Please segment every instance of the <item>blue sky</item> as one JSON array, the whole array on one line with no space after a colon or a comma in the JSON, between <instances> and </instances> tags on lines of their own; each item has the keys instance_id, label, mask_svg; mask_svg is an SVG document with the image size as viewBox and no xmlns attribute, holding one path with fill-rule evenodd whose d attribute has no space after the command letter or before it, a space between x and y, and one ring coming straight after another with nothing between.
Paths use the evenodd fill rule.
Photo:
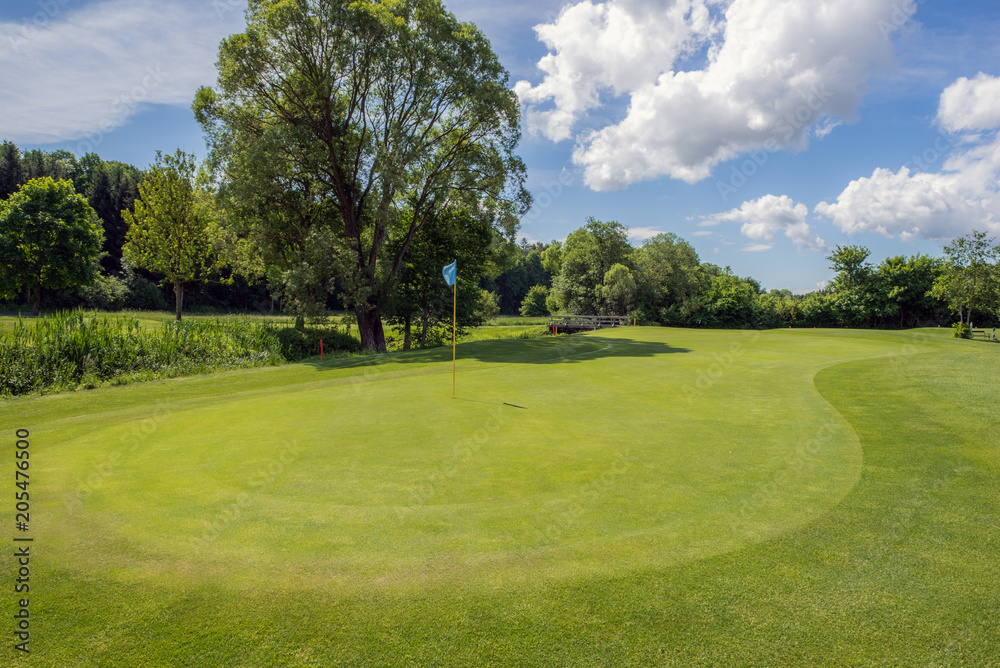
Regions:
<instances>
[{"instance_id":1,"label":"blue sky","mask_svg":"<svg viewBox=\"0 0 1000 668\"><path fill-rule=\"evenodd\" d=\"M837 244L865 244L876 262L892 254L939 253L942 243L973 228L1000 232L1000 2L981 0L947 3L937 0L533 0L456 0L446 4L460 19L476 23L489 37L524 105L524 138L520 147L537 205L522 222L522 235L534 240L562 239L590 216L620 222L632 229L635 244L658 232L672 232L693 243L702 259L759 279L765 287L810 291L832 277L825 255ZM147 166L157 150L205 153L204 141L189 108L196 87L214 83L218 40L242 28L240 0L16 0L0 4L0 136L27 148L66 149Z\"/></svg>"}]
</instances>

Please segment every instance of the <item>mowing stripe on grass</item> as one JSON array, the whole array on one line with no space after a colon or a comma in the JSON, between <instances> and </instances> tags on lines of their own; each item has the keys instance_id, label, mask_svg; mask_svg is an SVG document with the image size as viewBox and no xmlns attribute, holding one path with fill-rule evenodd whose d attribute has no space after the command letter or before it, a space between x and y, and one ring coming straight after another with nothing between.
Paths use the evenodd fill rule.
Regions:
<instances>
[{"instance_id":1,"label":"mowing stripe on grass","mask_svg":"<svg viewBox=\"0 0 1000 668\"><path fill-rule=\"evenodd\" d=\"M450 361L442 350L320 365L297 365L121 388L0 404L0 428L31 426L40 533L46 538L38 569L47 584L38 606L52 644L38 665L275 665L452 666L623 665L988 665L998 640L998 427L989 380L1000 371L993 348L921 333L767 331L759 334L634 328L569 338L464 345L464 402L450 400ZM71 514L62 502L83 484L88 494ZM123 440L140 429L140 448Z\"/></svg>"}]
</instances>

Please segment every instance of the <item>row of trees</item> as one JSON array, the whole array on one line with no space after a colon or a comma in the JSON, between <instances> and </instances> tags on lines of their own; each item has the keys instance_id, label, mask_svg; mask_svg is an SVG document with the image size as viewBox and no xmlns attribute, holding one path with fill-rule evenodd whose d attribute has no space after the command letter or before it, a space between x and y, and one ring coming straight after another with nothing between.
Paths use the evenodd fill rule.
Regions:
<instances>
[{"instance_id":1,"label":"row of trees","mask_svg":"<svg viewBox=\"0 0 1000 668\"><path fill-rule=\"evenodd\" d=\"M451 298L441 281L438 268L458 257L465 283L457 308L463 327L476 325L500 312L539 316L555 313L632 315L646 322L699 327L777 327L781 326L902 327L949 322L952 313L964 324L994 320L1000 307L1000 247L984 232L974 232L946 246L944 258L894 256L873 267L868 249L858 246L837 247L828 259L837 276L825 290L799 297L785 290L764 291L756 280L699 260L692 246L672 233L655 236L637 249L628 243L628 229L618 223L590 219L563 242L513 244L465 212L447 209L427 218L422 234L415 238L383 305L383 318L403 333L405 347L427 344L430 333L450 321ZM261 282L268 278L261 254L253 254L225 223L226 212L207 172L198 170L193 157L180 152L159 158L139 182L133 208L117 212L126 231L121 247L112 246L133 283L130 266L146 269L171 286L179 320L187 284L219 276L227 262L248 268ZM99 280L102 219L69 179L42 177L27 182L3 202L0 259L4 264L2 287L7 292L30 285L35 309L39 306L42 287L61 290ZM334 275L330 259L317 257L276 275L275 287L293 292L288 307L300 317L319 314L337 287L336 279L317 279L325 270ZM66 157L46 162L79 177ZM392 238L387 245L392 253L399 242ZM107 164L88 156L90 165ZM102 192L90 184L92 196ZM55 238L60 244L42 247ZM20 266L11 259L22 254Z\"/></svg>"},{"instance_id":2,"label":"row of trees","mask_svg":"<svg viewBox=\"0 0 1000 668\"><path fill-rule=\"evenodd\" d=\"M353 311L364 348L386 350L383 322L401 329L407 346L425 342L435 326L450 316L449 296L440 277L440 266L459 260L460 325L472 325L494 312L630 313L649 323L714 327L805 325L898 326L939 320L946 305L957 305L960 317L986 309L995 270L985 236L956 243L948 259L892 258L876 268L868 265L866 248L839 248L829 257L838 275L828 290L804 298L781 292L765 293L757 282L700 260L688 242L666 233L632 248L624 225L591 219L562 243L514 245L518 220L530 207L523 164L513 152L519 140L519 107L504 70L479 29L460 23L436 0L343 3L338 0L258 1L249 4L246 31L221 42L217 87L199 89L192 108L209 141L210 157L201 169L184 153L158 157L148 174L89 155L78 161L66 152L21 154L9 143L0 152L0 182L9 190L0 217L6 234L24 237L0 249L4 272L0 293L34 288L36 310L42 288L66 289L71 283L134 280L133 266L169 284L180 319L187 285L212 279L220 283L254 285L283 300L300 325L335 304ZM84 265L71 280L38 263L52 234L31 232L31 226L57 216L43 213L57 198L79 208L77 219L89 246L78 242L75 255ZM90 257L94 238L101 256Z\"/></svg>"},{"instance_id":3,"label":"row of trees","mask_svg":"<svg viewBox=\"0 0 1000 668\"><path fill-rule=\"evenodd\" d=\"M456 209L445 209L427 217L420 235L414 238L383 303L383 319L403 333L405 347L427 344L430 333L451 320L450 296L440 280L439 267L459 258L465 289L461 290L458 311L463 327L473 326L500 312L540 317L551 313L630 314L646 322L699 327L777 327L781 326L904 327L948 322L953 313L963 323L995 321L1000 302L1000 250L985 232L973 232L945 246L943 259L924 255L891 257L874 267L868 249L858 246L837 247L828 258L837 276L825 290L801 296L778 290L765 292L756 280L701 261L691 245L671 233L653 237L637 249L628 243L628 229L618 223L590 219L563 242L516 245L473 216ZM24 164L69 178L58 180L46 175L21 184L3 203L0 261L4 266L1 291L11 292L30 286L34 309L38 310L42 288L61 290L109 279L108 258L134 286L140 280L128 267L141 267L171 287L179 320L187 285L210 278L231 283L234 276L221 277L227 263L239 267L253 279L292 295L287 307L302 318L322 313L338 285L333 258L323 256L323 246L303 254L283 272L269 273L264 253L252 251L226 222L227 210L209 174L187 154L161 155L146 173L87 154L79 163L70 154L29 152L25 161L5 142L0 172L6 183L18 183L10 174L34 174ZM130 201L131 207L107 214L115 196ZM118 229L121 243L107 241L101 230ZM388 254L398 253L399 238L388 239Z\"/></svg>"},{"instance_id":4,"label":"row of trees","mask_svg":"<svg viewBox=\"0 0 1000 668\"><path fill-rule=\"evenodd\" d=\"M553 313L632 315L643 321L678 326L707 327L832 327L899 328L948 323L954 314L962 323L996 321L1000 315L1000 246L984 232L975 231L946 246L943 259L923 255L890 257L876 266L869 263L870 251L862 246L838 246L827 259L837 276L824 290L799 296L785 290L765 291L754 278L736 276L729 268L701 262L691 244L672 234L660 234L636 248L628 244L628 229L618 223L591 219L560 244L525 246L522 263L538 262L540 272L538 281L524 288L520 312L524 315L545 315ZM521 268L516 275L528 275ZM494 283L504 283L503 275Z\"/></svg>"},{"instance_id":5,"label":"row of trees","mask_svg":"<svg viewBox=\"0 0 1000 668\"><path fill-rule=\"evenodd\" d=\"M113 161L104 161L95 153L88 153L78 160L71 152L60 150L46 153L36 149L22 152L13 142L5 141L0 145L0 200L7 199L32 179L49 177L56 181L69 180L75 192L84 196L102 222L103 238L101 264L105 272L118 272L122 270L121 257L127 225L122 215L123 211L132 209L143 175L142 171L129 164Z\"/></svg>"}]
</instances>

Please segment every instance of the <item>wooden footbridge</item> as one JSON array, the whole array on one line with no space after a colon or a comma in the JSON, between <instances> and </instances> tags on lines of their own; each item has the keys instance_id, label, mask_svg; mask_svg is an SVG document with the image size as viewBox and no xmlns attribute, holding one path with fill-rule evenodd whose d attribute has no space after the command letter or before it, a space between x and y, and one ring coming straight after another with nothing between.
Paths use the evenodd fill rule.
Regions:
<instances>
[{"instance_id":1,"label":"wooden footbridge","mask_svg":"<svg viewBox=\"0 0 1000 668\"><path fill-rule=\"evenodd\" d=\"M628 316L587 316L570 315L566 316L552 316L549 325L553 333L563 332L570 333L614 327L621 327L633 325L635 320Z\"/></svg>"}]
</instances>

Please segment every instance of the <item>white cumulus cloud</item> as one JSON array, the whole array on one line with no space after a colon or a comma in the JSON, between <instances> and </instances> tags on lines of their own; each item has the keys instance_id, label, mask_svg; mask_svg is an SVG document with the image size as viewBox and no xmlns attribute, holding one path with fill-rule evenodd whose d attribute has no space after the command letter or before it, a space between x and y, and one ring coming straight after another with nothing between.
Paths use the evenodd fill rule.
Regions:
<instances>
[{"instance_id":1,"label":"white cumulus cloud","mask_svg":"<svg viewBox=\"0 0 1000 668\"><path fill-rule=\"evenodd\" d=\"M527 117L529 128L557 141L569 138L574 125L582 113L601 105L601 93L623 95L656 78L680 56L715 31L706 0L612 0L596 3L586 0L573 5L565 5L554 23L535 26L538 37L552 52L537 63L546 76L537 87L521 80L514 88L523 102L530 105ZM554 109L541 109L534 105L554 102Z\"/></svg>"},{"instance_id":2,"label":"white cumulus cloud","mask_svg":"<svg viewBox=\"0 0 1000 668\"><path fill-rule=\"evenodd\" d=\"M595 190L619 189L639 181L666 176L692 183L708 177L715 165L744 153L760 149L806 148L811 135L825 136L841 121L853 118L874 68L891 61L893 53L887 35L903 23L886 21L900 12L900 0L648 0L585 1L566 7L555 22L535 28L551 52L539 64L546 77L536 86L520 81L515 89L525 105L528 125L556 141L569 138L584 113L606 104L602 96L629 96L629 107L622 121L577 134L573 161L585 168L585 182ZM679 58L706 49L703 69L677 71ZM711 10L716 6L726 9L721 15Z\"/></svg>"},{"instance_id":3,"label":"white cumulus cloud","mask_svg":"<svg viewBox=\"0 0 1000 668\"><path fill-rule=\"evenodd\" d=\"M228 34L242 29L245 1L231 0L200 2L193 0L109 0L88 4L77 9L67 0L55 0L23 22L0 22L0 137L23 143L45 143L82 138L110 132L149 104L190 105L197 87L215 83L215 63L219 41Z\"/></svg>"},{"instance_id":4,"label":"white cumulus cloud","mask_svg":"<svg viewBox=\"0 0 1000 668\"><path fill-rule=\"evenodd\" d=\"M906 240L917 236L937 241L948 240L974 229L985 229L1000 233L1000 139L996 131L1000 126L1000 113L984 101L1000 104L1000 78L981 74L974 79L960 78L942 93L937 119L945 129L975 132L947 139L942 136L926 152L935 155L950 154L939 172L912 171L908 166L896 170L877 168L870 176L851 181L834 203L820 202L814 211L832 220L845 234L874 233Z\"/></svg>"},{"instance_id":5,"label":"white cumulus cloud","mask_svg":"<svg viewBox=\"0 0 1000 668\"><path fill-rule=\"evenodd\" d=\"M757 243L755 244L751 244L741 249L740 248L740 252L764 252L773 249L773 244Z\"/></svg>"},{"instance_id":6,"label":"white cumulus cloud","mask_svg":"<svg viewBox=\"0 0 1000 668\"><path fill-rule=\"evenodd\" d=\"M663 230L651 227L631 227L628 231L628 238L631 240L640 241L644 241L665 233Z\"/></svg>"},{"instance_id":7,"label":"white cumulus cloud","mask_svg":"<svg viewBox=\"0 0 1000 668\"><path fill-rule=\"evenodd\" d=\"M723 222L741 223L741 233L756 243L743 249L748 252L767 251L774 245L763 243L772 240L776 234L782 233L793 242L799 251L820 250L827 248L824 240L813 233L812 229L806 220L809 212L805 204L795 202L787 196L767 195L758 199L744 202L740 208L710 216L706 222L716 223Z\"/></svg>"},{"instance_id":8,"label":"white cumulus cloud","mask_svg":"<svg viewBox=\"0 0 1000 668\"><path fill-rule=\"evenodd\" d=\"M952 132L971 130L988 130L1000 127L1000 79L981 72L974 79L960 78L943 92L940 101L938 119L944 128Z\"/></svg>"}]
</instances>

